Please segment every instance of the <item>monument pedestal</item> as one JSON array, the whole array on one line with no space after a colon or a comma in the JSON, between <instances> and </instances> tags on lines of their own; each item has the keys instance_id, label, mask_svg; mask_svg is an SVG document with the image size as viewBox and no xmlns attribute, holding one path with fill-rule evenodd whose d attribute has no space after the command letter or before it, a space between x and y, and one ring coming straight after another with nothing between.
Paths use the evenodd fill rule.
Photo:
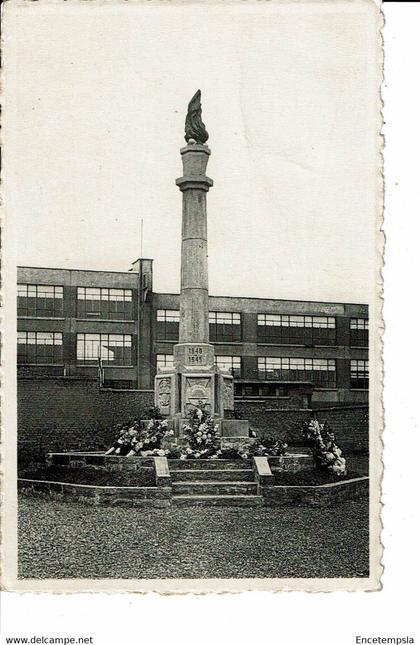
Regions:
<instances>
[{"instance_id":1,"label":"monument pedestal","mask_svg":"<svg viewBox=\"0 0 420 645\"><path fill-rule=\"evenodd\" d=\"M175 426L179 428L192 410L199 408L208 412L219 424L225 415L225 411L233 411L234 404L233 378L231 374L220 369L214 365L214 349L211 345L204 343L185 343L174 346L174 368L162 368L155 378L155 404L160 410L161 414L175 420ZM229 420L230 426L233 420Z\"/></svg>"},{"instance_id":2,"label":"monument pedestal","mask_svg":"<svg viewBox=\"0 0 420 645\"><path fill-rule=\"evenodd\" d=\"M253 439L249 437L249 424L248 420L228 419L224 418L226 412L232 412L234 408L234 399L233 378L231 374L220 369L215 366L206 368L198 365L196 370L178 368L161 368L155 379L155 406L159 408L161 414L170 420L177 438L181 438L183 425L188 423L188 416L191 411L198 408L205 410L211 415L219 426L223 448L232 447L249 442L253 443Z\"/></svg>"}]
</instances>

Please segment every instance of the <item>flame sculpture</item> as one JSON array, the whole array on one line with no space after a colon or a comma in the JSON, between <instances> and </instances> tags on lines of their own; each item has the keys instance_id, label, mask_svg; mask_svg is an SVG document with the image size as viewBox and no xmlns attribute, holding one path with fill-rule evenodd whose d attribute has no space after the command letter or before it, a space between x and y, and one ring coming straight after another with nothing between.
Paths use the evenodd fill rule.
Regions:
<instances>
[{"instance_id":1,"label":"flame sculpture","mask_svg":"<svg viewBox=\"0 0 420 645\"><path fill-rule=\"evenodd\" d=\"M188 110L185 122L185 139L187 143L192 140L199 144L205 144L209 136L201 117L202 113L201 102L201 90L198 90L191 99L188 105Z\"/></svg>"}]
</instances>

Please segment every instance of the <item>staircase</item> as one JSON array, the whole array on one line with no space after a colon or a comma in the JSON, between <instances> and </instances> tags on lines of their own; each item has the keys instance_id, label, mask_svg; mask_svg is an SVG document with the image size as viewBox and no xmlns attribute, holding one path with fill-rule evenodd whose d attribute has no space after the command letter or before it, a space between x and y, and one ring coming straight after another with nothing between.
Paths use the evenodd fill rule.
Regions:
<instances>
[{"instance_id":1,"label":"staircase","mask_svg":"<svg viewBox=\"0 0 420 645\"><path fill-rule=\"evenodd\" d=\"M251 461L245 460L170 460L170 474L172 482L172 500L174 505L181 506L231 506L252 507L262 505L264 500L258 493L258 487L254 474Z\"/></svg>"}]
</instances>

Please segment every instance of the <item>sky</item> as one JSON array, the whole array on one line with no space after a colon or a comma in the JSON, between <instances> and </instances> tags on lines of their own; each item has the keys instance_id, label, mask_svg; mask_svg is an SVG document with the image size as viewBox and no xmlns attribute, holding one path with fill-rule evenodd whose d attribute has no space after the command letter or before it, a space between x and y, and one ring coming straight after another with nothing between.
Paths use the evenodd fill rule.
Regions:
<instances>
[{"instance_id":1,"label":"sky","mask_svg":"<svg viewBox=\"0 0 420 645\"><path fill-rule=\"evenodd\" d=\"M143 256L154 258L154 289L161 292L179 292L182 196L174 182L182 173L179 150L182 146L187 103L198 88L202 91L203 119L208 131L211 155L206 172L215 182L208 195L209 278L210 294L371 303L375 287L375 235L378 183L378 71L373 3L365 2L208 4L124 3L15 3L6 17L12 24L5 45L5 59L12 73L6 87L5 151L7 215L16 243L16 260L19 265L125 271L140 254L140 222L143 218Z\"/></svg>"}]
</instances>

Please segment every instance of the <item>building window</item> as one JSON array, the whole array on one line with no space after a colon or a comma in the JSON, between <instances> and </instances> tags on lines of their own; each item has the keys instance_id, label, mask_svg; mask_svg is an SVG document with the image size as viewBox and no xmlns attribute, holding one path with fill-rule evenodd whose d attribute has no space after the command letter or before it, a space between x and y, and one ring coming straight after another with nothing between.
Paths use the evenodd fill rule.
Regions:
<instances>
[{"instance_id":1,"label":"building window","mask_svg":"<svg viewBox=\"0 0 420 645\"><path fill-rule=\"evenodd\" d=\"M352 318L350 321L350 346L359 346L368 347L369 323L368 319L356 318Z\"/></svg>"},{"instance_id":2,"label":"building window","mask_svg":"<svg viewBox=\"0 0 420 645\"><path fill-rule=\"evenodd\" d=\"M77 360L79 363L97 365L99 357L103 365L122 366L128 366L132 365L132 335L79 333L77 336Z\"/></svg>"},{"instance_id":3,"label":"building window","mask_svg":"<svg viewBox=\"0 0 420 645\"><path fill-rule=\"evenodd\" d=\"M259 395L259 386L255 384L249 384L243 385L239 384L235 384L235 393L237 396L252 397L258 397Z\"/></svg>"},{"instance_id":4,"label":"building window","mask_svg":"<svg viewBox=\"0 0 420 645\"><path fill-rule=\"evenodd\" d=\"M44 317L61 317L63 314L63 286L17 284L17 312L18 316Z\"/></svg>"},{"instance_id":5,"label":"building window","mask_svg":"<svg viewBox=\"0 0 420 645\"><path fill-rule=\"evenodd\" d=\"M336 361L331 359L293 358L262 357L258 357L258 374L260 379L267 380L294 381L308 381L313 382L316 387L336 387Z\"/></svg>"},{"instance_id":6,"label":"building window","mask_svg":"<svg viewBox=\"0 0 420 645\"><path fill-rule=\"evenodd\" d=\"M77 315L79 318L133 320L132 294L132 290L128 289L100 288L86 287L77 287Z\"/></svg>"},{"instance_id":7,"label":"building window","mask_svg":"<svg viewBox=\"0 0 420 645\"><path fill-rule=\"evenodd\" d=\"M19 331L17 334L17 360L18 364L61 364L63 360L62 346L63 344L61 332L47 332Z\"/></svg>"},{"instance_id":8,"label":"building window","mask_svg":"<svg viewBox=\"0 0 420 645\"><path fill-rule=\"evenodd\" d=\"M167 340L178 341L179 335L179 317L180 315L178 310L169 310L159 309L157 312L157 336L158 340Z\"/></svg>"},{"instance_id":9,"label":"building window","mask_svg":"<svg viewBox=\"0 0 420 645\"><path fill-rule=\"evenodd\" d=\"M158 371L160 368L167 367L173 367L174 362L173 361L173 355L171 354L157 354L156 359L156 364Z\"/></svg>"},{"instance_id":10,"label":"building window","mask_svg":"<svg viewBox=\"0 0 420 645\"><path fill-rule=\"evenodd\" d=\"M236 342L241 340L241 313L217 312L209 312L209 334L211 342Z\"/></svg>"},{"instance_id":11,"label":"building window","mask_svg":"<svg viewBox=\"0 0 420 645\"><path fill-rule=\"evenodd\" d=\"M287 344L316 345L336 345L336 321L334 317L273 314L258 314L258 342L266 343Z\"/></svg>"},{"instance_id":12,"label":"building window","mask_svg":"<svg viewBox=\"0 0 420 645\"><path fill-rule=\"evenodd\" d=\"M287 388L281 386L281 385L272 383L254 384L250 385L239 382L240 383L235 383L235 397L256 397L260 398L287 397Z\"/></svg>"},{"instance_id":13,"label":"building window","mask_svg":"<svg viewBox=\"0 0 420 645\"><path fill-rule=\"evenodd\" d=\"M216 356L215 361L216 365L223 370L229 371L234 377L239 378L241 377L241 357L237 356Z\"/></svg>"},{"instance_id":14,"label":"building window","mask_svg":"<svg viewBox=\"0 0 420 645\"><path fill-rule=\"evenodd\" d=\"M369 360L350 360L350 380L351 388L356 389L368 389L369 385Z\"/></svg>"}]
</instances>

